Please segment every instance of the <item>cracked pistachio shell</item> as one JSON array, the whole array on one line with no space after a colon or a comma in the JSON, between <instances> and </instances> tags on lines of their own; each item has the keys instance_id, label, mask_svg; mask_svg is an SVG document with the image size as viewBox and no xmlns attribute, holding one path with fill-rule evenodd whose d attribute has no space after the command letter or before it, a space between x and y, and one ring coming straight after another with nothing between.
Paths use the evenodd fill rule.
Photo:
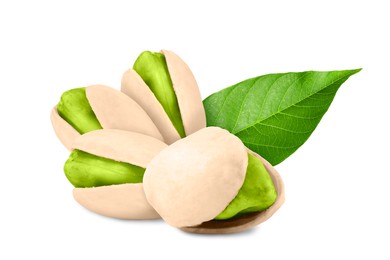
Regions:
<instances>
[{"instance_id":1,"label":"cracked pistachio shell","mask_svg":"<svg viewBox=\"0 0 390 260\"><path fill-rule=\"evenodd\" d=\"M102 129L89 132L76 138L72 145L72 149L77 149L92 154L106 158L131 164L146 168L154 156L168 146L165 143L152 137L137 133L127 131L110 129ZM91 188L74 188L73 195L76 201L84 207L99 214L106 216L123 219L152 219L159 218L158 214L150 205L147 201L144 193L142 182L135 184L125 184L106 186Z\"/></svg>"},{"instance_id":2,"label":"cracked pistachio shell","mask_svg":"<svg viewBox=\"0 0 390 260\"><path fill-rule=\"evenodd\" d=\"M162 50L162 54L164 54L178 103L186 135L189 135L201 129L206 127L206 120L205 113L199 89L195 79L191 71L185 62L174 53L170 51ZM163 108L149 88L142 79L132 68L124 73L122 78L121 91L136 101L147 113L160 131L166 143L170 144L180 139L180 137Z\"/></svg>"},{"instance_id":3,"label":"cracked pistachio shell","mask_svg":"<svg viewBox=\"0 0 390 260\"><path fill-rule=\"evenodd\" d=\"M277 198L273 205L267 209L259 212L249 213L236 218L234 218L222 221L214 220L208 221L196 226L188 227L184 227L180 229L184 231L193 233L208 234L235 233L243 231L251 228L258 225L267 220L281 207L285 200L285 196L284 185L280 175L279 174L270 163L260 156L252 151L247 150L252 154L261 160L271 177L277 192Z\"/></svg>"},{"instance_id":4,"label":"cracked pistachio shell","mask_svg":"<svg viewBox=\"0 0 390 260\"><path fill-rule=\"evenodd\" d=\"M144 189L149 202L167 223L188 232L199 233L232 233L242 231L258 224L266 220L280 207L284 200L284 192L282 180L272 166L262 158L247 149L238 138L227 131L217 127L208 127L178 141L162 151L151 161L144 175ZM213 220L218 214L222 212L235 197L242 186L245 178L248 161L247 152L252 153L263 162L273 181L278 194L276 202L269 209L259 212L246 214L239 217L226 220Z\"/></svg>"},{"instance_id":5,"label":"cracked pistachio shell","mask_svg":"<svg viewBox=\"0 0 390 260\"><path fill-rule=\"evenodd\" d=\"M99 122L104 129L118 129L130 131L147 135L163 141L163 138L159 131L151 119L143 109L132 99L120 91L106 86L98 85L95 85L86 87L86 95L89 103ZM58 137L65 147L69 149L72 145L72 143L79 134L73 127L60 117L55 107L52 111L51 116L52 125Z\"/></svg>"}]
</instances>

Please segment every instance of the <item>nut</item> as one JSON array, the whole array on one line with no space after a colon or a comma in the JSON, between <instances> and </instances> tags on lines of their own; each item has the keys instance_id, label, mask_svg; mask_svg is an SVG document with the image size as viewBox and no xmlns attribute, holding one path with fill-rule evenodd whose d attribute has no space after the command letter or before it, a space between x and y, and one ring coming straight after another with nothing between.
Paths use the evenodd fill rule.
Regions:
<instances>
[{"instance_id":1,"label":"nut","mask_svg":"<svg viewBox=\"0 0 390 260\"><path fill-rule=\"evenodd\" d=\"M130 69L124 73L122 79L121 90L139 104L143 108L153 121L163 136L166 143L170 144L207 126L206 121L205 113L199 89L192 73L186 63L171 51L162 50L160 53L143 52L134 64L134 70ZM169 100L164 100L165 96L170 96ZM183 127L184 133L182 131Z\"/></svg>"},{"instance_id":2,"label":"nut","mask_svg":"<svg viewBox=\"0 0 390 260\"><path fill-rule=\"evenodd\" d=\"M84 88L73 89L64 93L58 106L54 107L51 113L51 119L53 127L58 137L66 148L70 149L74 140L81 134L101 128L108 129L118 129L130 131L147 135L163 141L163 138L151 119L146 113L134 100L117 90L101 85L95 85Z\"/></svg>"},{"instance_id":3,"label":"nut","mask_svg":"<svg viewBox=\"0 0 390 260\"><path fill-rule=\"evenodd\" d=\"M152 207L148 203L144 194L142 183L128 183L118 184L118 180L129 182L138 182L143 181L136 176L128 178L122 177L127 172L108 172L113 165L126 163L140 168L145 169L153 157L168 145L152 137L141 134L121 130L107 129L102 129L89 132L76 138L72 145L73 151L82 151L94 157L95 162L102 158L98 165L101 168L106 168L105 175L95 169L93 164L86 168L84 164L80 169L76 163L71 167L64 166L67 172L67 176L74 175L72 171L76 171L79 177L73 176L76 180L71 183L76 183L80 187L86 187L98 183L106 186L83 188L75 188L73 192L74 197L77 202L86 208L99 214L111 217L125 219L148 219L159 218L159 216ZM69 165L73 162L67 162Z\"/></svg>"},{"instance_id":4,"label":"nut","mask_svg":"<svg viewBox=\"0 0 390 260\"><path fill-rule=\"evenodd\" d=\"M238 232L254 226L268 219L282 204L284 200L284 188L280 176L270 164L258 155L248 150L237 137L218 127L208 127L176 142L159 153L150 163L145 172L144 179L144 186L146 197L149 202L167 223L188 232L201 233L229 233ZM243 187L247 175L248 157L248 152L262 162L272 181L272 188L277 194L271 204L259 212L247 213L225 220L215 220L235 199ZM266 195L272 197L272 191ZM265 186L269 185L265 180Z\"/></svg>"}]
</instances>

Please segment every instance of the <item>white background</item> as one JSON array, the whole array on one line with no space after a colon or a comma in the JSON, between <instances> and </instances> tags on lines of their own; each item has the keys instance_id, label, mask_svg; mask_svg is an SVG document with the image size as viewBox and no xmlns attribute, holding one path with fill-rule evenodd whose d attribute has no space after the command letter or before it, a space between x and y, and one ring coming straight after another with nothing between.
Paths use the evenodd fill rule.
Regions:
<instances>
[{"instance_id":1,"label":"white background","mask_svg":"<svg viewBox=\"0 0 390 260\"><path fill-rule=\"evenodd\" d=\"M197 1L155 1L92 2L66 1L60 4L53 1L0 1L0 111L1 122L0 219L0 259L197 259L245 259L389 259L390 222L389 119L389 102L390 96L389 75L390 47L389 32L390 16L386 1L265 1L225 1L202 4ZM173 50L186 61L197 78L203 98L214 92L250 77L277 72L364 68L360 73L350 78L341 88L328 112L310 139L293 155L277 167L285 181L287 201L275 216L255 229L239 234L210 236L183 233L159 221L121 221L98 216L80 207L72 198L71 187L61 169L69 154L56 138L49 121L49 111L58 101L61 93L67 89L99 83L119 88L122 73L131 66L142 50L158 51L163 48Z\"/></svg>"}]
</instances>

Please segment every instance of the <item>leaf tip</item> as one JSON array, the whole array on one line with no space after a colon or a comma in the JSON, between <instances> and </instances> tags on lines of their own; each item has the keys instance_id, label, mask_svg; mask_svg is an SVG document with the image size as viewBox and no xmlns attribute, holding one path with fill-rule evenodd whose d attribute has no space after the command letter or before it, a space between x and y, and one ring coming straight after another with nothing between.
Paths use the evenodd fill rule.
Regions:
<instances>
[{"instance_id":1,"label":"leaf tip","mask_svg":"<svg viewBox=\"0 0 390 260\"><path fill-rule=\"evenodd\" d=\"M358 69L349 70L351 71L351 75L357 74L359 72L364 68L356 68Z\"/></svg>"}]
</instances>

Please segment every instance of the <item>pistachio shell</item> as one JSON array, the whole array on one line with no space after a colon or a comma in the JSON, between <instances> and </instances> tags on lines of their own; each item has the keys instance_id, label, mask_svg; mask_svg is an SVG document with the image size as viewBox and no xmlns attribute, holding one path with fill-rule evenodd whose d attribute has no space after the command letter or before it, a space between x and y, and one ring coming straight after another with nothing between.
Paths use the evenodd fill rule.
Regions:
<instances>
[{"instance_id":1,"label":"pistachio shell","mask_svg":"<svg viewBox=\"0 0 390 260\"><path fill-rule=\"evenodd\" d=\"M196 80L188 66L181 58L171 51L161 50L165 57L175 93L177 98L182 119L186 135L189 135L201 129L206 127L206 118L201 96Z\"/></svg>"},{"instance_id":2,"label":"pistachio shell","mask_svg":"<svg viewBox=\"0 0 390 260\"><path fill-rule=\"evenodd\" d=\"M165 50L160 51L164 54L178 103L186 135L189 135L201 129L206 127L206 120L205 113L199 89L195 79L191 71L185 62L172 52ZM134 70L130 69L124 73L122 80L121 90L127 95L135 100L148 114L160 131L163 136L166 143L170 144L181 138L180 137L163 108L147 85L143 81L142 79Z\"/></svg>"},{"instance_id":3,"label":"pistachio shell","mask_svg":"<svg viewBox=\"0 0 390 260\"><path fill-rule=\"evenodd\" d=\"M163 108L156 98L153 93L138 74L132 69L128 69L124 74L122 78L121 85L121 91L127 95L140 105L153 121L159 130L167 144L170 144L180 139L179 135Z\"/></svg>"},{"instance_id":4,"label":"pistachio shell","mask_svg":"<svg viewBox=\"0 0 390 260\"><path fill-rule=\"evenodd\" d=\"M143 109L132 99L120 91L101 85L94 85L86 88L86 94L91 107L103 128L108 129L120 129L140 133L151 136L160 140L164 140L154 123Z\"/></svg>"},{"instance_id":5,"label":"pistachio shell","mask_svg":"<svg viewBox=\"0 0 390 260\"><path fill-rule=\"evenodd\" d=\"M105 216L123 219L156 219L161 217L157 213L148 203L145 197L142 184L122 184L120 185L105 186L94 188L77 188L73 190L73 196L77 202L86 208L94 212Z\"/></svg>"},{"instance_id":6,"label":"pistachio shell","mask_svg":"<svg viewBox=\"0 0 390 260\"><path fill-rule=\"evenodd\" d=\"M52 125L57 136L63 145L69 150L71 150L72 144L73 142L80 134L69 124L58 114L57 109L58 108L54 107L51 112L50 118L51 118Z\"/></svg>"},{"instance_id":7,"label":"pistachio shell","mask_svg":"<svg viewBox=\"0 0 390 260\"><path fill-rule=\"evenodd\" d=\"M108 129L102 129L89 132L78 137L72 145L72 148L110 159L125 162L142 167L146 168L153 157L167 146L165 143L152 137L137 133L130 132L122 130ZM111 217L127 219L146 219L159 218L159 216L146 200L143 188L143 184L122 184L120 185L105 186L93 188L78 188L74 189L73 194L76 201L84 207L99 214Z\"/></svg>"},{"instance_id":8,"label":"pistachio shell","mask_svg":"<svg viewBox=\"0 0 390 260\"><path fill-rule=\"evenodd\" d=\"M81 136L74 141L72 147L74 149L82 150L82 151L109 159L128 163L146 168L148 164L154 157L157 154L167 146L166 144L161 141L149 136L137 133L122 130L112 129L103 129L89 132Z\"/></svg>"},{"instance_id":9,"label":"pistachio shell","mask_svg":"<svg viewBox=\"0 0 390 260\"><path fill-rule=\"evenodd\" d=\"M282 180L279 174L273 167L270 163L260 156L252 151L247 150L252 154L260 159L263 163L271 177L275 186L278 195L277 199L273 205L264 211L247 214L240 217L222 221L214 220L209 221L197 226L180 228L182 230L187 232L198 233L210 234L229 233L233 233L240 232L260 224L268 219L281 207L285 200L285 196L284 185Z\"/></svg>"},{"instance_id":10,"label":"pistachio shell","mask_svg":"<svg viewBox=\"0 0 390 260\"><path fill-rule=\"evenodd\" d=\"M227 131L217 127L208 127L174 143L159 153L150 163L144 174L144 188L148 201L168 224L177 227L195 226L212 219L225 209L237 194L244 181L248 162L247 150L238 138Z\"/></svg>"}]
</instances>

